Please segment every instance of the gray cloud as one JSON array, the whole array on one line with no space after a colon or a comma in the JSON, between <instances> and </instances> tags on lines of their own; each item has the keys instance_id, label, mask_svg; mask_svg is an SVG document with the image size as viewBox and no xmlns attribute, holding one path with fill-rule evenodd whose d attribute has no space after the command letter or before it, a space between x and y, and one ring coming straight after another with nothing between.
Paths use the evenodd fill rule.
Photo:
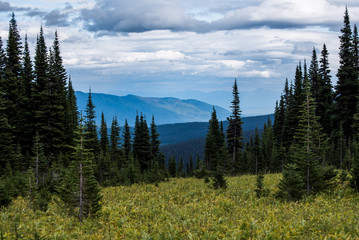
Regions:
<instances>
[{"instance_id":1,"label":"gray cloud","mask_svg":"<svg viewBox=\"0 0 359 240\"><path fill-rule=\"evenodd\" d=\"M97 0L96 6L91 9L82 9L81 14L86 29L93 32L123 33L136 32L142 32L154 30L189 31L203 33L221 30L227 30L246 29L266 27L276 29L303 28L310 26L320 26L338 30L338 26L341 26L342 13L338 15L340 8L344 13L344 6L339 6L327 0L317 0L311 10L304 6L311 4L309 0L302 1L290 0L284 3L280 0L266 0L250 2L245 5L241 3L234 4L231 0L228 4L211 1L205 2L200 1L195 3L188 1L145 0L127 1ZM200 21L195 17L212 13L219 14L223 16L214 21ZM186 10L202 5L202 10L196 14L187 13ZM324 9L321 11L315 12L317 8ZM333 17L333 13L337 13L338 17Z\"/></svg>"},{"instance_id":2,"label":"gray cloud","mask_svg":"<svg viewBox=\"0 0 359 240\"><path fill-rule=\"evenodd\" d=\"M98 1L97 5L92 9L86 9L82 10L81 15L85 23L85 27L90 31L97 32L97 31L120 32L143 32L153 30L162 30L166 29L174 31L202 31L207 31L208 23L194 19L189 15L184 13L184 10L173 2L162 0L150 1L146 0L130 1L119 1L104 0Z\"/></svg>"},{"instance_id":3,"label":"gray cloud","mask_svg":"<svg viewBox=\"0 0 359 240\"><path fill-rule=\"evenodd\" d=\"M26 8L16 7L11 6L9 2L6 2L0 1L0 12L18 11L26 11L30 10L30 8Z\"/></svg>"},{"instance_id":4,"label":"gray cloud","mask_svg":"<svg viewBox=\"0 0 359 240\"><path fill-rule=\"evenodd\" d=\"M48 26L67 26L69 25L68 18L68 13L62 13L61 11L57 10L53 10L45 15L43 18L46 22L44 23Z\"/></svg>"},{"instance_id":5,"label":"gray cloud","mask_svg":"<svg viewBox=\"0 0 359 240\"><path fill-rule=\"evenodd\" d=\"M4 2L0 1L0 12L12 11L10 10L12 10L9 3L8 2Z\"/></svg>"}]
</instances>

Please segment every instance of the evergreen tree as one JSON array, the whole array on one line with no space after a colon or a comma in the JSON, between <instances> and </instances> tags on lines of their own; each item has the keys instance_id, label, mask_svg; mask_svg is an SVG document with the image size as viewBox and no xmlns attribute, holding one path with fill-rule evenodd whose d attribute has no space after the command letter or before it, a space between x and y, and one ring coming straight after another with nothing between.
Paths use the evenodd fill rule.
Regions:
<instances>
[{"instance_id":1,"label":"evergreen tree","mask_svg":"<svg viewBox=\"0 0 359 240\"><path fill-rule=\"evenodd\" d=\"M22 143L22 134L23 126L26 120L23 115L23 111L28 111L27 109L23 109L25 100L25 90L21 76L22 68L22 44L20 35L17 26L17 22L15 18L15 14L12 12L12 17L10 21L9 27L9 31L6 50L6 55L5 72L3 86L4 91L6 100L6 112L9 123L13 128L13 134L15 142Z\"/></svg>"},{"instance_id":2,"label":"evergreen tree","mask_svg":"<svg viewBox=\"0 0 359 240\"><path fill-rule=\"evenodd\" d=\"M160 145L159 134L157 131L157 127L155 123L154 116L152 116L152 121L150 126L151 134L151 150L154 162L157 162L159 167L159 168L164 169L164 157L162 153L161 155L160 149Z\"/></svg>"},{"instance_id":3,"label":"evergreen tree","mask_svg":"<svg viewBox=\"0 0 359 240\"><path fill-rule=\"evenodd\" d=\"M100 135L100 144L102 153L106 156L108 152L109 146L109 142L107 126L104 116L103 111L101 117Z\"/></svg>"},{"instance_id":4,"label":"evergreen tree","mask_svg":"<svg viewBox=\"0 0 359 240\"><path fill-rule=\"evenodd\" d=\"M289 201L295 201L300 200L305 193L305 184L301 175L299 167L295 164L294 163L290 163L285 166L285 167L283 171L283 177L280 181L278 185L279 190L278 195L283 198Z\"/></svg>"},{"instance_id":5,"label":"evergreen tree","mask_svg":"<svg viewBox=\"0 0 359 240\"><path fill-rule=\"evenodd\" d=\"M303 179L305 186L305 190L307 195L315 193L323 189L324 183L321 167L319 163L323 138L322 130L318 121L318 117L315 113L315 103L309 90L309 86L306 86L305 93L305 100L302 105L299 118L299 125L296 133L292 151L294 159L294 164L295 162L301 171L300 175Z\"/></svg>"},{"instance_id":6,"label":"evergreen tree","mask_svg":"<svg viewBox=\"0 0 359 240\"><path fill-rule=\"evenodd\" d=\"M68 84L68 88L66 110L66 115L65 134L67 138L66 143L70 146L75 146L75 141L74 143L75 136L75 132L77 128L78 122L78 116L77 101L74 89L73 88L71 79L70 77Z\"/></svg>"},{"instance_id":7,"label":"evergreen tree","mask_svg":"<svg viewBox=\"0 0 359 240\"><path fill-rule=\"evenodd\" d=\"M179 163L178 162L177 175L179 177L185 177L184 172L185 174L184 169L184 164L183 159L181 156Z\"/></svg>"},{"instance_id":8,"label":"evergreen tree","mask_svg":"<svg viewBox=\"0 0 359 240\"><path fill-rule=\"evenodd\" d=\"M14 157L15 150L14 147L13 141L12 128L9 123L5 112L4 99L3 93L0 90L0 140L1 138L0 145L0 177L5 174L6 166Z\"/></svg>"},{"instance_id":9,"label":"evergreen tree","mask_svg":"<svg viewBox=\"0 0 359 240\"><path fill-rule=\"evenodd\" d=\"M321 54L319 71L320 81L320 87L316 101L317 101L317 115L320 117L319 121L323 129L326 134L330 134L331 130L331 115L333 99L333 92L332 88L330 71L328 59L329 54L327 50L325 43L324 45Z\"/></svg>"},{"instance_id":10,"label":"evergreen tree","mask_svg":"<svg viewBox=\"0 0 359 240\"><path fill-rule=\"evenodd\" d=\"M5 52L3 48L3 42L1 36L0 39L0 92L1 90L4 94L6 90L5 85L5 77L6 63L7 61Z\"/></svg>"},{"instance_id":11,"label":"evergreen tree","mask_svg":"<svg viewBox=\"0 0 359 240\"><path fill-rule=\"evenodd\" d=\"M275 147L273 133L273 127L270 119L269 117L267 123L264 124L262 136L262 142L261 146L262 150L262 155L264 172L268 171L266 170L270 170L273 172L278 171L280 168L280 164L277 163L274 149Z\"/></svg>"},{"instance_id":12,"label":"evergreen tree","mask_svg":"<svg viewBox=\"0 0 359 240\"><path fill-rule=\"evenodd\" d=\"M109 171L110 165L108 160L109 158L109 142L107 126L104 116L103 111L101 117L100 136L100 145L101 153L99 157L99 160L96 173L101 182L105 181L104 180L104 175L106 175Z\"/></svg>"},{"instance_id":13,"label":"evergreen tree","mask_svg":"<svg viewBox=\"0 0 359 240\"><path fill-rule=\"evenodd\" d=\"M282 127L282 133L281 137L282 141L281 147L283 147L287 152L293 141L293 138L295 130L297 123L297 114L298 109L296 109L294 95L293 90L293 86L292 83L286 96L285 107L284 119L284 123Z\"/></svg>"},{"instance_id":14,"label":"evergreen tree","mask_svg":"<svg viewBox=\"0 0 359 240\"><path fill-rule=\"evenodd\" d=\"M86 149L90 149L93 154L94 152L94 154L99 152L99 146L97 133L97 129L95 119L96 118L95 111L95 107L92 100L91 89L89 91L87 105L86 104L85 114L86 112L85 118L86 136L85 134L86 140L85 144L86 148Z\"/></svg>"},{"instance_id":15,"label":"evergreen tree","mask_svg":"<svg viewBox=\"0 0 359 240\"><path fill-rule=\"evenodd\" d=\"M227 119L229 123L227 130L227 136L226 134L227 142L227 148L236 172L237 174L239 171L238 167L240 164L240 159L241 151L244 145L243 142L242 129L242 125L243 123L241 119L241 112L239 104L240 103L239 98L239 94L237 84L237 83L236 79L233 88L233 96L232 107L231 105L232 112L231 116Z\"/></svg>"},{"instance_id":16,"label":"evergreen tree","mask_svg":"<svg viewBox=\"0 0 359 240\"><path fill-rule=\"evenodd\" d=\"M338 81L336 87L336 97L335 95L336 109L335 111L336 115L336 121L337 125L341 120L343 123L344 134L347 141L351 136L351 127L353 123L353 116L355 112L356 108L358 92L358 78L355 67L353 47L353 37L350 25L349 15L346 7L344 18L344 25L341 31L342 35L340 37L340 53L339 51L340 64L337 75Z\"/></svg>"},{"instance_id":17,"label":"evergreen tree","mask_svg":"<svg viewBox=\"0 0 359 240\"><path fill-rule=\"evenodd\" d=\"M152 160L150 136L149 131L146 120L145 120L143 115L141 114L140 118L137 114L136 118L135 129L135 133L133 145L133 154L135 161L139 163L140 169L142 173L150 169L151 160Z\"/></svg>"},{"instance_id":18,"label":"evergreen tree","mask_svg":"<svg viewBox=\"0 0 359 240\"><path fill-rule=\"evenodd\" d=\"M34 173L36 188L37 186L38 189L40 184L44 184L44 174L46 171L47 165L45 156L44 156L42 144L40 142L40 137L37 131L36 134L34 138L34 142L32 151L34 156L33 159L32 169L34 169Z\"/></svg>"},{"instance_id":19,"label":"evergreen tree","mask_svg":"<svg viewBox=\"0 0 359 240\"><path fill-rule=\"evenodd\" d=\"M67 120L66 118L67 102L67 77L66 70L64 69L61 55L60 50L60 43L59 45L57 30L55 33L55 37L52 48L50 49L49 60L49 74L50 96L48 105L51 111L51 120L50 120L52 127L53 131L52 137L54 144L59 146L60 150L64 152L63 144L66 139L65 132Z\"/></svg>"},{"instance_id":20,"label":"evergreen tree","mask_svg":"<svg viewBox=\"0 0 359 240\"><path fill-rule=\"evenodd\" d=\"M317 49L313 48L311 62L309 70L309 78L311 85L311 92L314 99L318 102L319 94L320 96L319 90L321 86L320 81L319 70L319 66L317 58L316 50Z\"/></svg>"},{"instance_id":21,"label":"evergreen tree","mask_svg":"<svg viewBox=\"0 0 359 240\"><path fill-rule=\"evenodd\" d=\"M123 143L124 155L126 164L127 164L131 161L129 161L131 152L132 151L131 142L131 135L130 128L128 124L127 119L125 121L123 137Z\"/></svg>"},{"instance_id":22,"label":"evergreen tree","mask_svg":"<svg viewBox=\"0 0 359 240\"><path fill-rule=\"evenodd\" d=\"M70 209L71 210L78 207L78 217L81 222L85 216L95 216L101 209L100 201L102 197L100 194L100 189L95 177L92 169L93 165L93 154L91 149L86 149L86 133L87 135L86 128L83 124L83 120L81 116L79 128L78 126L77 137L75 140L77 144L74 150L74 160L69 171L65 175L61 189L61 197Z\"/></svg>"},{"instance_id":23,"label":"evergreen tree","mask_svg":"<svg viewBox=\"0 0 359 240\"><path fill-rule=\"evenodd\" d=\"M204 156L207 169L211 171L214 171L218 165L223 165L223 163L219 162L219 156L222 146L223 148L224 143L222 133L220 132L220 128L219 123L217 117L215 108L213 107L211 118L209 122L208 132L206 138L205 151Z\"/></svg>"},{"instance_id":24,"label":"evergreen tree","mask_svg":"<svg viewBox=\"0 0 359 240\"><path fill-rule=\"evenodd\" d=\"M194 169L193 158L192 160L192 155L190 155L190 159L188 164L187 173L188 176L191 176Z\"/></svg>"},{"instance_id":25,"label":"evergreen tree","mask_svg":"<svg viewBox=\"0 0 359 240\"><path fill-rule=\"evenodd\" d=\"M214 173L214 176L212 177L213 185L212 183L213 188L217 189L219 188L223 188L223 189L227 188L227 182L225 178L221 167L219 166L217 166L217 168Z\"/></svg>"},{"instance_id":26,"label":"evergreen tree","mask_svg":"<svg viewBox=\"0 0 359 240\"><path fill-rule=\"evenodd\" d=\"M171 177L176 177L176 171L177 169L175 157L170 157L169 160L169 165L168 170Z\"/></svg>"},{"instance_id":27,"label":"evergreen tree","mask_svg":"<svg viewBox=\"0 0 359 240\"><path fill-rule=\"evenodd\" d=\"M115 162L117 167L119 170L122 166L122 162L120 162L119 150L120 134L120 127L117 120L117 117L115 116L112 121L110 133L110 150L111 160L114 164Z\"/></svg>"},{"instance_id":28,"label":"evergreen tree","mask_svg":"<svg viewBox=\"0 0 359 240\"><path fill-rule=\"evenodd\" d=\"M22 84L24 88L24 96L23 101L20 106L22 113L23 123L20 129L21 135L19 138L19 143L20 141L23 151L24 152L29 152L31 149L32 141L32 137L35 131L34 128L34 123L33 119L34 117L33 100L34 80L33 67L30 55L29 47L28 46L27 35L25 35L25 39L24 50L22 61L22 69L21 74Z\"/></svg>"},{"instance_id":29,"label":"evergreen tree","mask_svg":"<svg viewBox=\"0 0 359 240\"><path fill-rule=\"evenodd\" d=\"M357 77L359 77L359 37L357 27L355 23L353 33L353 49L354 61L354 65Z\"/></svg>"},{"instance_id":30,"label":"evergreen tree","mask_svg":"<svg viewBox=\"0 0 359 240\"><path fill-rule=\"evenodd\" d=\"M261 152L261 142L257 126L255 129L255 133L253 149L254 160L255 168L255 174L258 175L258 173L262 171L263 169L262 157Z\"/></svg>"}]
</instances>

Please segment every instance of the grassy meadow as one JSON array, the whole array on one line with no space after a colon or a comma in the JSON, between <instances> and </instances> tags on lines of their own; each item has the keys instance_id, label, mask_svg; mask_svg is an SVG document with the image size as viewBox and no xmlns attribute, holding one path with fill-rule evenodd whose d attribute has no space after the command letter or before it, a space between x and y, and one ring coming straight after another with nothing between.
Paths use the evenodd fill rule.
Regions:
<instances>
[{"instance_id":1,"label":"grassy meadow","mask_svg":"<svg viewBox=\"0 0 359 240\"><path fill-rule=\"evenodd\" d=\"M0 239L154 239L359 239L359 195L352 193L350 189L341 185L333 191L308 198L300 202L284 202L274 197L281 174L268 174L264 178L265 188L271 192L268 196L258 199L255 195L255 176L227 177L228 189L214 190L202 180L193 178L181 179L171 179L167 182L160 183L158 187L153 185L141 184L131 186L109 187L102 190L103 197L101 214L96 218L89 218L80 223L76 217L64 211L63 203L54 196L47 212L28 210L28 200L20 197L13 201L11 205L0 210Z\"/></svg>"}]
</instances>

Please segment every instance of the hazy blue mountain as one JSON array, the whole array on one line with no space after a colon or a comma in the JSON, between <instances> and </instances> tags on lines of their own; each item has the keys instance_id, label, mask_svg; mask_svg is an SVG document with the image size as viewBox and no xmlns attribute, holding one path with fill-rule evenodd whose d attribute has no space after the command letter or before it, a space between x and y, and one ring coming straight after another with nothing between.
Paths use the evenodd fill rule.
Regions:
<instances>
[{"instance_id":1,"label":"hazy blue mountain","mask_svg":"<svg viewBox=\"0 0 359 240\"><path fill-rule=\"evenodd\" d=\"M208 122L203 122L199 123L184 123L174 124L158 125L158 131L160 135L161 147L161 152L164 153L166 161L173 156L178 160L182 157L185 164L189 161L191 155L194 161L198 155L200 159L203 159L205 142L208 129ZM243 132L244 142L249 141L251 136L254 136L256 126L261 134L264 125L268 120L269 117L273 123L274 114L269 115L266 115L250 117L242 117L243 125ZM226 130L228 122L224 121L223 125Z\"/></svg>"},{"instance_id":2,"label":"hazy blue mountain","mask_svg":"<svg viewBox=\"0 0 359 240\"><path fill-rule=\"evenodd\" d=\"M107 124L110 125L114 116L118 118L120 125L123 125L126 118L132 127L135 121L136 112L141 113L146 116L148 124L150 122L153 114L155 117L155 121L157 125L164 124L190 122L206 122L210 119L213 107L212 105L196 100L191 99L187 100L182 100L175 98L168 97L168 98L143 97L132 95L120 96L98 93L92 93L92 97L95 107L97 119L96 120L98 125L100 122L101 113L103 110ZM79 110L84 113L88 97L88 93L77 91L76 93ZM229 111L216 105L215 107L219 120L225 120L230 115Z\"/></svg>"},{"instance_id":3,"label":"hazy blue mountain","mask_svg":"<svg viewBox=\"0 0 359 240\"><path fill-rule=\"evenodd\" d=\"M208 124L209 119L205 122L193 122L185 123L167 124L156 126L160 136L161 146L189 140L192 139L206 137L208 129ZM262 129L264 124L268 121L269 117L273 123L274 114L269 114L271 115L267 115L248 117L242 117L243 125L243 131L251 131L256 129L254 128ZM226 129L228 125L228 121L224 121L223 124L224 129Z\"/></svg>"}]
</instances>

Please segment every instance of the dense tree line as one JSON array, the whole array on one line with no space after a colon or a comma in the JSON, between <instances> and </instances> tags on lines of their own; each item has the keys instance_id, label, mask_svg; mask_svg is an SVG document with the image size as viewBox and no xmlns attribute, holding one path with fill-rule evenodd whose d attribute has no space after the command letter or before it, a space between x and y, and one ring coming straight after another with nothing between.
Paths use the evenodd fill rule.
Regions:
<instances>
[{"instance_id":1,"label":"dense tree line","mask_svg":"<svg viewBox=\"0 0 359 240\"><path fill-rule=\"evenodd\" d=\"M95 116L95 109L90 90L85 112L78 113L75 93L72 84L63 65L57 31L52 45L49 49L46 45L42 26L36 40L34 60L31 59L26 35L23 44L18 29L15 17L13 13L9 26L9 34L5 47L0 37L0 179L0 205L7 205L12 198L19 195L28 196L30 208L46 210L47 204L51 198L52 194L56 194L63 200L70 211L77 207L78 216L80 220L89 215L95 216L100 208L99 202L101 198L99 185L129 184L143 181L156 183L163 180L167 175L163 156L158 149L160 144L154 116L149 128L144 115L137 115L134 136L131 132L126 120L121 137L121 129L116 117L114 116L109 132L102 113L102 120L100 128L96 127Z\"/></svg>"},{"instance_id":2,"label":"dense tree line","mask_svg":"<svg viewBox=\"0 0 359 240\"><path fill-rule=\"evenodd\" d=\"M223 130L219 126L214 110L209 125L206 142L205 155L206 170L215 171L216 166L221 166L223 173L232 174L248 173L257 174L257 187L262 188L263 180L262 174L268 172L283 172L283 178L280 182L278 196L295 201L305 195L314 194L330 187L331 180L336 174L335 169L341 169L343 178L351 171L351 184L354 188L359 189L358 179L359 159L358 149L359 123L359 103L358 99L359 75L359 39L356 24L352 32L347 8L344 15L344 25L341 31L339 51L340 63L337 75L338 81L334 89L332 85L328 58L329 52L324 44L318 61L317 50L313 48L309 69L305 60L297 65L293 81L285 81L283 93L276 105L273 125L270 120L263 126L262 134L257 128L249 141L244 146L242 134L237 85L235 81L233 89L232 114L228 120L229 124L224 138ZM225 144L228 151L222 151ZM261 194L261 189L257 190Z\"/></svg>"}]
</instances>

